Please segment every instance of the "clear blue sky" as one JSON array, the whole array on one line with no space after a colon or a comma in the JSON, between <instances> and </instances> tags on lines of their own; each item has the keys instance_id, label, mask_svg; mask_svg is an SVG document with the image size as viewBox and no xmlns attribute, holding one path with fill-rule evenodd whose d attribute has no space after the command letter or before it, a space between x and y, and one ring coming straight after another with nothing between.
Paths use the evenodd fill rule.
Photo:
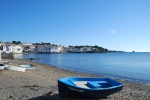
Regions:
<instances>
[{"instance_id":1,"label":"clear blue sky","mask_svg":"<svg viewBox=\"0 0 150 100\"><path fill-rule=\"evenodd\" d=\"M8 42L17 41L35 43L47 42L49 43L66 46L73 45L96 45L101 46L110 50L135 51L146 52L150 52L150 0L0 0L0 41Z\"/></svg>"}]
</instances>

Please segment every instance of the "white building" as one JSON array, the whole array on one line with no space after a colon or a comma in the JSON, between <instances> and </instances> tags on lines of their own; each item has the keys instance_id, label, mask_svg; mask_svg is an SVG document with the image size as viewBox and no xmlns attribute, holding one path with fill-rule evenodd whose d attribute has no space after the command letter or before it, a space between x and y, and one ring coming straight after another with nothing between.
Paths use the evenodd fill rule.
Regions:
<instances>
[{"instance_id":1,"label":"white building","mask_svg":"<svg viewBox=\"0 0 150 100\"><path fill-rule=\"evenodd\" d=\"M63 46L52 46L51 48L51 52L58 53L63 52Z\"/></svg>"},{"instance_id":2,"label":"white building","mask_svg":"<svg viewBox=\"0 0 150 100\"><path fill-rule=\"evenodd\" d=\"M38 51L36 46L32 45L33 46L29 46L31 47L27 50L25 51L28 53L37 53Z\"/></svg>"},{"instance_id":3,"label":"white building","mask_svg":"<svg viewBox=\"0 0 150 100\"><path fill-rule=\"evenodd\" d=\"M70 48L70 50L68 51L75 53L87 53L92 52L92 48L90 47L82 47L80 48Z\"/></svg>"},{"instance_id":4,"label":"white building","mask_svg":"<svg viewBox=\"0 0 150 100\"><path fill-rule=\"evenodd\" d=\"M45 45L41 45L37 47L38 51L38 53L54 53L63 52L63 47L61 46L57 46Z\"/></svg>"},{"instance_id":5,"label":"white building","mask_svg":"<svg viewBox=\"0 0 150 100\"><path fill-rule=\"evenodd\" d=\"M63 52L64 47L62 46L57 46L58 52Z\"/></svg>"},{"instance_id":6,"label":"white building","mask_svg":"<svg viewBox=\"0 0 150 100\"><path fill-rule=\"evenodd\" d=\"M51 47L48 45L40 45L42 46L38 46L38 47L37 50L38 48L38 53L50 53L51 51Z\"/></svg>"},{"instance_id":7,"label":"white building","mask_svg":"<svg viewBox=\"0 0 150 100\"><path fill-rule=\"evenodd\" d=\"M12 53L13 51L13 46L11 45L3 45L3 52L8 53Z\"/></svg>"},{"instance_id":8,"label":"white building","mask_svg":"<svg viewBox=\"0 0 150 100\"><path fill-rule=\"evenodd\" d=\"M23 47L20 45L14 45L13 48L13 53L22 53L23 51Z\"/></svg>"},{"instance_id":9,"label":"white building","mask_svg":"<svg viewBox=\"0 0 150 100\"><path fill-rule=\"evenodd\" d=\"M23 46L31 46L33 44L31 43L22 43Z\"/></svg>"},{"instance_id":10,"label":"white building","mask_svg":"<svg viewBox=\"0 0 150 100\"><path fill-rule=\"evenodd\" d=\"M8 53L22 53L23 51L23 47L20 45L3 45L3 52Z\"/></svg>"},{"instance_id":11,"label":"white building","mask_svg":"<svg viewBox=\"0 0 150 100\"><path fill-rule=\"evenodd\" d=\"M92 52L92 48L90 47L84 47L84 52Z\"/></svg>"},{"instance_id":12,"label":"white building","mask_svg":"<svg viewBox=\"0 0 150 100\"><path fill-rule=\"evenodd\" d=\"M78 48L72 48L71 47L70 52L75 53L81 53L82 51L82 49Z\"/></svg>"},{"instance_id":13,"label":"white building","mask_svg":"<svg viewBox=\"0 0 150 100\"><path fill-rule=\"evenodd\" d=\"M1 54L2 52L0 49L0 63L2 60Z\"/></svg>"}]
</instances>

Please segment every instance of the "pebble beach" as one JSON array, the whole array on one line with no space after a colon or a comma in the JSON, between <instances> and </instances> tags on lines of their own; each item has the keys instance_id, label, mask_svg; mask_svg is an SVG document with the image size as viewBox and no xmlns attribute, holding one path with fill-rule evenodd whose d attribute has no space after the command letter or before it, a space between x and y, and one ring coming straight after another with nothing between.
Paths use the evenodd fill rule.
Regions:
<instances>
[{"instance_id":1,"label":"pebble beach","mask_svg":"<svg viewBox=\"0 0 150 100\"><path fill-rule=\"evenodd\" d=\"M94 75L83 73L75 72L58 68L53 66L50 66L38 63L35 63L28 60L22 59L15 59L13 60L3 59L3 61L7 61L3 64L14 65L12 66L17 66L20 64L31 64L36 68L28 70L27 70L24 72L15 71L11 70L0 70L0 100L77 100L73 98L68 98L60 97L58 92L57 81L59 78L68 77L103 77L101 76ZM122 83L124 86L123 90L119 92L109 96L105 98L101 98L98 100L150 100L150 85L135 82L127 81L128 80L114 79Z\"/></svg>"}]
</instances>

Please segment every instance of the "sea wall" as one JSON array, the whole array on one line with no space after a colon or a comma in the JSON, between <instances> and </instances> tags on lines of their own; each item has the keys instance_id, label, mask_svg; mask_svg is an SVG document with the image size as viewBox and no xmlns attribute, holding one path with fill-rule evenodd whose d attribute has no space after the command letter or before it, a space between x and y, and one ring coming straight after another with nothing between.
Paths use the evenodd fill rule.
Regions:
<instances>
[{"instance_id":1,"label":"sea wall","mask_svg":"<svg viewBox=\"0 0 150 100\"><path fill-rule=\"evenodd\" d=\"M14 58L13 53L2 53L1 56L2 54L2 59L7 59L14 60Z\"/></svg>"}]
</instances>

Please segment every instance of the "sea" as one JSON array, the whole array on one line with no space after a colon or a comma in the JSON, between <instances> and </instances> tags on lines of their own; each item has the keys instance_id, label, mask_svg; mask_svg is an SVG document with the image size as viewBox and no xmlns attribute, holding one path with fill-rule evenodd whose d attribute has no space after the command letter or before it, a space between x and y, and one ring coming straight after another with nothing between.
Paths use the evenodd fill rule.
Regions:
<instances>
[{"instance_id":1,"label":"sea","mask_svg":"<svg viewBox=\"0 0 150 100\"><path fill-rule=\"evenodd\" d=\"M104 77L117 78L127 80L144 83L149 84L150 84L150 52L120 52L118 53L71 53L53 54L15 54L14 57L17 58L27 59L28 58L36 58L36 60L33 60L31 61L49 65L51 65L60 68L73 71L77 71L79 72L92 74L106 76Z\"/></svg>"}]
</instances>

